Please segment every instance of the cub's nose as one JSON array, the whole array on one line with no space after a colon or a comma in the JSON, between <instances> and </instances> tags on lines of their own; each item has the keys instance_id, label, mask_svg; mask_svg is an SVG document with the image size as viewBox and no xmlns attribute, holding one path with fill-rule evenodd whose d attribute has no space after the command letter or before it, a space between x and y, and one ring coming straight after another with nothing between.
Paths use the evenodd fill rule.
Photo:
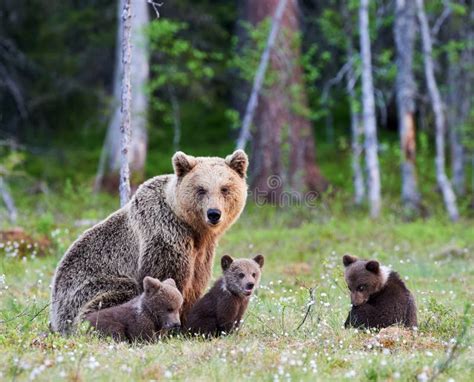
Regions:
<instances>
[{"instance_id":1,"label":"cub's nose","mask_svg":"<svg viewBox=\"0 0 474 382\"><path fill-rule=\"evenodd\" d=\"M247 290L251 290L253 289L255 284L253 283L247 283L246 288Z\"/></svg>"},{"instance_id":2,"label":"cub's nose","mask_svg":"<svg viewBox=\"0 0 474 382\"><path fill-rule=\"evenodd\" d=\"M216 224L218 223L221 217L221 211L217 209L209 209L207 212L207 216L210 223L215 225Z\"/></svg>"}]
</instances>

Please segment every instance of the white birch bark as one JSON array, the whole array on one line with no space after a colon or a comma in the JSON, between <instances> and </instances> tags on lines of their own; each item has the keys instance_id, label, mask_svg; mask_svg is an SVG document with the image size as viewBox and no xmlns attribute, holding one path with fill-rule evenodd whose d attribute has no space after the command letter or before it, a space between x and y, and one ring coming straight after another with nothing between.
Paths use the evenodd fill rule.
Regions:
<instances>
[{"instance_id":1,"label":"white birch bark","mask_svg":"<svg viewBox=\"0 0 474 382\"><path fill-rule=\"evenodd\" d=\"M424 68L427 85L430 97L435 118L435 133L436 137L435 141L436 151L435 163L437 182L442 194L446 210L451 220L455 221L459 219L459 215L457 207L456 198L449 180L445 171L445 117L441 98L435 77L432 53L432 42L428 22L424 8L424 4L423 0L416 0L417 12L420 28L422 40Z\"/></svg>"},{"instance_id":2,"label":"white birch bark","mask_svg":"<svg viewBox=\"0 0 474 382\"><path fill-rule=\"evenodd\" d=\"M415 36L416 20L416 16L415 5L412 0L396 0L396 11L394 29L396 48L396 63L397 67L396 86L398 117L401 153L402 201L405 208L417 211L420 206L420 195L418 189L417 182L415 158L416 152L416 133L414 113L415 111L415 82L413 72L413 57Z\"/></svg>"},{"instance_id":3,"label":"white birch bark","mask_svg":"<svg viewBox=\"0 0 474 382\"><path fill-rule=\"evenodd\" d=\"M16 222L18 214L17 211L14 201L8 189L7 185L2 176L0 176L0 194L1 198L2 198L7 210L9 218L12 223Z\"/></svg>"},{"instance_id":4,"label":"white birch bark","mask_svg":"<svg viewBox=\"0 0 474 382\"><path fill-rule=\"evenodd\" d=\"M149 63L148 44L144 29L149 22L147 2L140 0L131 0L131 7L133 15L131 22L131 39L133 60L131 64L132 101L131 112L131 122L132 128L129 155L129 161L132 172L143 173L146 160L148 138L147 127L148 98L145 87L149 77ZM123 33L123 27L122 12L125 0L119 0L116 48L113 91L113 110L99 164L95 185L96 189L100 188L104 174L118 173L120 166L120 150L121 145L120 138L121 104L122 56L121 44Z\"/></svg>"},{"instance_id":5,"label":"white birch bark","mask_svg":"<svg viewBox=\"0 0 474 382\"><path fill-rule=\"evenodd\" d=\"M123 206L130 200L130 178L129 159L128 154L131 129L130 125L131 121L131 63L132 59L131 44L131 18L132 20L131 0L124 0L124 4L122 16L123 20L122 58L123 72L122 81L121 104L121 122L120 126L121 140L121 152L120 179L119 187L120 199L120 205Z\"/></svg>"},{"instance_id":6,"label":"white birch bark","mask_svg":"<svg viewBox=\"0 0 474 382\"><path fill-rule=\"evenodd\" d=\"M449 127L449 142L451 158L451 167L453 187L457 195L463 195L465 191L464 160L464 148L461 139L461 126L464 119L462 113L463 105L470 97L462 91L465 86L462 82L460 70L460 63L454 63L450 62L448 69L448 92L447 101L448 105L447 114L447 123Z\"/></svg>"},{"instance_id":7,"label":"white birch bark","mask_svg":"<svg viewBox=\"0 0 474 382\"><path fill-rule=\"evenodd\" d=\"M349 55L349 64L350 66L346 74L346 88L349 98L351 122L351 138L352 160L353 179L354 189L354 203L357 205L361 205L365 197L365 192L364 177L361 164L361 159L363 151L362 143L361 143L363 136L362 129L361 116L357 106L357 95L355 90L356 82L356 76L354 68L352 49L348 49Z\"/></svg>"},{"instance_id":8,"label":"white birch bark","mask_svg":"<svg viewBox=\"0 0 474 382\"><path fill-rule=\"evenodd\" d=\"M362 67L362 96L363 118L365 137L365 152L367 171L367 176L368 198L370 209L370 215L373 219L379 216L381 207L381 197L380 174L377 147L378 149L375 109L374 91L372 74L371 53L369 30L369 0L361 0L360 4L359 13L360 43Z\"/></svg>"}]
</instances>

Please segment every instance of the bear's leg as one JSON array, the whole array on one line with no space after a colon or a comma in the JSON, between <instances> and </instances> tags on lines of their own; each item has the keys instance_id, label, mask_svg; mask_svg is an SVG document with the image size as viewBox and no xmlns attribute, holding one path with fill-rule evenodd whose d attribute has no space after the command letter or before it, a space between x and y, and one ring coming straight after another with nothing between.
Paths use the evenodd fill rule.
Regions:
<instances>
[{"instance_id":1,"label":"bear's leg","mask_svg":"<svg viewBox=\"0 0 474 382\"><path fill-rule=\"evenodd\" d=\"M89 280L63 298L58 305L56 303L55 320L53 325L53 329L63 334L69 334L76 326L80 321L82 316L94 310L120 304L129 300L140 293L140 289L135 280L128 277L120 276L104 276L94 278Z\"/></svg>"}]
</instances>

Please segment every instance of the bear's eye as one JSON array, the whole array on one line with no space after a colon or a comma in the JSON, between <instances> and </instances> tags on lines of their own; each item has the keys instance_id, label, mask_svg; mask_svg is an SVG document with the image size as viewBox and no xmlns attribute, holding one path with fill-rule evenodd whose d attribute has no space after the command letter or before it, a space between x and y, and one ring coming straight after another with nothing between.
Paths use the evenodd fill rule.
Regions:
<instances>
[{"instance_id":1,"label":"bear's eye","mask_svg":"<svg viewBox=\"0 0 474 382\"><path fill-rule=\"evenodd\" d=\"M202 196L206 195L207 191L202 187L198 187L196 190L196 192L198 196Z\"/></svg>"},{"instance_id":2,"label":"bear's eye","mask_svg":"<svg viewBox=\"0 0 474 382\"><path fill-rule=\"evenodd\" d=\"M243 279L245 276L245 274L243 273L239 273L238 277L239 275L239 278Z\"/></svg>"},{"instance_id":3,"label":"bear's eye","mask_svg":"<svg viewBox=\"0 0 474 382\"><path fill-rule=\"evenodd\" d=\"M361 292L365 290L365 285L360 285L357 287L357 291Z\"/></svg>"},{"instance_id":4,"label":"bear's eye","mask_svg":"<svg viewBox=\"0 0 474 382\"><path fill-rule=\"evenodd\" d=\"M256 277L256 273L252 273L252 277L256 278L254 277Z\"/></svg>"},{"instance_id":5,"label":"bear's eye","mask_svg":"<svg viewBox=\"0 0 474 382\"><path fill-rule=\"evenodd\" d=\"M173 308L169 308L166 310L170 313L171 313L175 310Z\"/></svg>"},{"instance_id":6,"label":"bear's eye","mask_svg":"<svg viewBox=\"0 0 474 382\"><path fill-rule=\"evenodd\" d=\"M229 191L229 187L225 186L221 188L221 193L224 195L228 195L230 190Z\"/></svg>"}]
</instances>

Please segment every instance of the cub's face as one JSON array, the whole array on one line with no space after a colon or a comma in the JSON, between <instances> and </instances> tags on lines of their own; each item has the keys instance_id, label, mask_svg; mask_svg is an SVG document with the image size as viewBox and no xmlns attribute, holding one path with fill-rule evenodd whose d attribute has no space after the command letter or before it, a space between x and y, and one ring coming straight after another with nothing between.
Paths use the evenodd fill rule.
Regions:
<instances>
[{"instance_id":1,"label":"cub's face","mask_svg":"<svg viewBox=\"0 0 474 382\"><path fill-rule=\"evenodd\" d=\"M351 301L352 305L357 306L365 303L369 300L370 296L380 291L384 285L388 277L388 273L386 269L380 266L378 262L374 260L368 261L360 260L354 256L345 255L343 258L343 263L345 267L345 279L350 291Z\"/></svg>"},{"instance_id":2,"label":"cub's face","mask_svg":"<svg viewBox=\"0 0 474 382\"><path fill-rule=\"evenodd\" d=\"M245 205L247 194L247 185L245 180L248 163L247 155L240 149L225 159L219 158L196 157L189 156L181 152L176 153L173 158L173 164L177 178L175 196L175 204L179 213L191 226L216 232L221 232L230 226L239 216Z\"/></svg>"},{"instance_id":3,"label":"cub's face","mask_svg":"<svg viewBox=\"0 0 474 382\"><path fill-rule=\"evenodd\" d=\"M168 329L179 328L181 325L179 312L183 303L183 297L177 288L173 279L168 279L162 282L157 279L146 276L143 281L144 291L144 295L142 301L142 308L148 310L156 320L156 323L160 325L163 329Z\"/></svg>"},{"instance_id":4,"label":"cub's face","mask_svg":"<svg viewBox=\"0 0 474 382\"><path fill-rule=\"evenodd\" d=\"M231 256L226 255L221 258L221 264L224 274L225 287L231 292L238 295L247 297L251 295L258 286L260 280L261 270L264 264L264 258L261 254L251 259L241 259L233 260Z\"/></svg>"}]
</instances>

